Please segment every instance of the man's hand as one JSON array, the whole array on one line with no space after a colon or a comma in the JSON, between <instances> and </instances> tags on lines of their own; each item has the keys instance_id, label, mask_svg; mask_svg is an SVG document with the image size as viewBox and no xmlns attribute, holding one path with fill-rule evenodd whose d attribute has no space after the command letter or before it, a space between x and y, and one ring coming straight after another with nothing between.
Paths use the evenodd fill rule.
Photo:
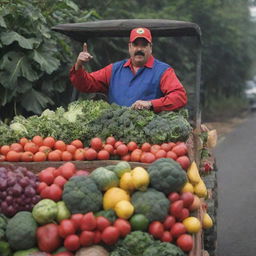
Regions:
<instances>
[{"instance_id":1,"label":"man's hand","mask_svg":"<svg viewBox=\"0 0 256 256\"><path fill-rule=\"evenodd\" d=\"M149 109L153 106L152 105L151 101L147 101L140 100L136 101L136 102L132 104L131 108L136 109Z\"/></svg>"},{"instance_id":2,"label":"man's hand","mask_svg":"<svg viewBox=\"0 0 256 256\"><path fill-rule=\"evenodd\" d=\"M75 70L76 70L80 69L83 65L85 63L91 60L94 57L89 53L88 52L87 45L85 42L83 46L83 51L79 53L75 66Z\"/></svg>"}]
</instances>

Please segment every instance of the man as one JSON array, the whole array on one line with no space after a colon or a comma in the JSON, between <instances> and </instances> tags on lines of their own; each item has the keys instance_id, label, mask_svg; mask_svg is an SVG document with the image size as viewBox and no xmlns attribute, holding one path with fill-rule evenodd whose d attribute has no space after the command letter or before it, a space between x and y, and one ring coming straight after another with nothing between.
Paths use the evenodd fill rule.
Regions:
<instances>
[{"instance_id":1,"label":"man","mask_svg":"<svg viewBox=\"0 0 256 256\"><path fill-rule=\"evenodd\" d=\"M152 55L152 38L150 30L146 28L136 28L131 31L129 44L128 44L130 59L117 62L109 65L95 72L89 73L83 69L83 64L91 60L94 57L88 52L86 43L82 52L80 53L74 66L70 72L70 79L74 87L83 92L103 92L108 94L108 99L110 103L115 103L122 106L130 106L135 109L152 109L156 112L167 110L171 111L183 107L187 102L186 91L176 76L174 70L167 64L155 59Z\"/></svg>"}]
</instances>

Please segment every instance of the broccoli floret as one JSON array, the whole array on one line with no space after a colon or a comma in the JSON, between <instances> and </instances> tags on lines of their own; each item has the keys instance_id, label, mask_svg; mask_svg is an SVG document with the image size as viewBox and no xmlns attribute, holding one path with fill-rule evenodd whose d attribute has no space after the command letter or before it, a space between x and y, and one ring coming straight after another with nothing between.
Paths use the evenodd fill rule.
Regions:
<instances>
[{"instance_id":1,"label":"broccoli floret","mask_svg":"<svg viewBox=\"0 0 256 256\"><path fill-rule=\"evenodd\" d=\"M151 188L144 192L143 191L139 191L135 192L132 196L132 203L135 209L135 213L139 213L145 215L147 219L151 222L156 220L163 221L168 214L169 205L169 201L165 195L163 194L165 193L160 192L155 189Z\"/></svg>"},{"instance_id":2,"label":"broccoli floret","mask_svg":"<svg viewBox=\"0 0 256 256\"><path fill-rule=\"evenodd\" d=\"M29 249L36 246L36 232L37 226L36 222L33 217L31 212L24 211L20 211L22 212L19 212L13 217L9 220L7 225L6 232L7 241L14 250L22 250Z\"/></svg>"},{"instance_id":3,"label":"broccoli floret","mask_svg":"<svg viewBox=\"0 0 256 256\"><path fill-rule=\"evenodd\" d=\"M170 192L179 191L186 182L187 180L185 171L182 168L175 160L167 158L161 158L156 161L149 166L148 170L150 177L150 186L156 189L165 193L166 195L170 193Z\"/></svg>"},{"instance_id":4,"label":"broccoli floret","mask_svg":"<svg viewBox=\"0 0 256 256\"><path fill-rule=\"evenodd\" d=\"M92 178L85 176L75 176L70 179L64 186L63 195L63 200L68 208L72 213L72 214L77 213L86 213L91 211L95 212L100 210L102 205L102 194L95 183Z\"/></svg>"}]
</instances>

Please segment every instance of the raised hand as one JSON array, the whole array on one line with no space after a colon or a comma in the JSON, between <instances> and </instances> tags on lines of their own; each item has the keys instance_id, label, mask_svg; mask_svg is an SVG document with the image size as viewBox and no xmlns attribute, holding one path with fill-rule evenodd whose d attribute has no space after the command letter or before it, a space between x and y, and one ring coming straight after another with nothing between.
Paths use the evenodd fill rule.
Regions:
<instances>
[{"instance_id":1,"label":"raised hand","mask_svg":"<svg viewBox=\"0 0 256 256\"><path fill-rule=\"evenodd\" d=\"M94 57L88 52L87 45L85 42L83 45L83 51L79 53L75 66L76 71L77 70L81 68L83 64L89 61Z\"/></svg>"}]
</instances>

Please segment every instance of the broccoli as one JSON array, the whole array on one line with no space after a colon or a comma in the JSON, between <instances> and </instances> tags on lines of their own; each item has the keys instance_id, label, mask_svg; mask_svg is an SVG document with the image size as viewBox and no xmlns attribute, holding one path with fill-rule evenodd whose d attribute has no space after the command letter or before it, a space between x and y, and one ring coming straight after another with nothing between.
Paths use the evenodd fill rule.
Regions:
<instances>
[{"instance_id":1,"label":"broccoli","mask_svg":"<svg viewBox=\"0 0 256 256\"><path fill-rule=\"evenodd\" d=\"M164 193L160 192L155 189L151 188L148 189L148 190L144 192L142 191L138 191L133 194L131 200L133 205L135 209L135 213L139 213L145 215L147 219L151 222L156 220L163 221L168 214L169 205L170 203L166 196L165 197Z\"/></svg>"},{"instance_id":2,"label":"broccoli","mask_svg":"<svg viewBox=\"0 0 256 256\"><path fill-rule=\"evenodd\" d=\"M12 248L12 249L17 250L22 250L29 249L36 246L36 232L37 226L36 222L33 217L31 212L24 211L20 211L9 220L6 229L6 237L8 242Z\"/></svg>"},{"instance_id":3,"label":"broccoli","mask_svg":"<svg viewBox=\"0 0 256 256\"><path fill-rule=\"evenodd\" d=\"M70 179L64 186L63 195L63 200L65 203L67 207L71 212L72 214L77 213L86 213L92 211L94 212L100 210L102 206L102 194L93 180L93 179L87 176L75 176Z\"/></svg>"},{"instance_id":4,"label":"broccoli","mask_svg":"<svg viewBox=\"0 0 256 256\"><path fill-rule=\"evenodd\" d=\"M161 191L167 195L171 192L178 191L183 187L187 180L185 171L182 168L175 160L167 158L160 158L149 166L148 170L150 177L150 186L160 191Z\"/></svg>"}]
</instances>

